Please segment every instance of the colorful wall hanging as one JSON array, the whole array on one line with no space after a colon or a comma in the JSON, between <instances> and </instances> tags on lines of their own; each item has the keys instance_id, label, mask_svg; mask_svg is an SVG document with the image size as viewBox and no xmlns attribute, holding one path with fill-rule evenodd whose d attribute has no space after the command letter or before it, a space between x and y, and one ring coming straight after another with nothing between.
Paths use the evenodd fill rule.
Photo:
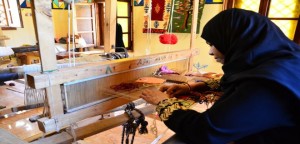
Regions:
<instances>
[{"instance_id":1,"label":"colorful wall hanging","mask_svg":"<svg viewBox=\"0 0 300 144\"><path fill-rule=\"evenodd\" d=\"M169 32L180 33L190 33L191 31L192 17L193 7L193 0L145 0L145 4L144 9L145 13L144 20L144 24L143 33L164 33L168 31ZM198 16L197 23L197 29L196 33L199 33L200 23L205 2L205 0L199 0ZM174 2L172 21L171 21L170 17L171 17L172 6L172 2ZM172 23L170 27L170 22L173 22ZM168 29L168 28L172 28L173 29Z\"/></svg>"},{"instance_id":2,"label":"colorful wall hanging","mask_svg":"<svg viewBox=\"0 0 300 144\"><path fill-rule=\"evenodd\" d=\"M144 6L144 0L134 0L134 6Z\"/></svg>"},{"instance_id":3,"label":"colorful wall hanging","mask_svg":"<svg viewBox=\"0 0 300 144\"><path fill-rule=\"evenodd\" d=\"M53 0L52 3L52 8L55 9L67 9L67 4L64 4L66 3L62 0Z\"/></svg>"},{"instance_id":4,"label":"colorful wall hanging","mask_svg":"<svg viewBox=\"0 0 300 144\"><path fill-rule=\"evenodd\" d=\"M167 30L176 33L190 33L191 31L192 20L193 4L193 0L174 0L174 8L172 22L172 30ZM196 33L199 33L200 23L200 22L202 15L205 2L205 0L199 0L198 14L197 25L197 29Z\"/></svg>"},{"instance_id":5,"label":"colorful wall hanging","mask_svg":"<svg viewBox=\"0 0 300 144\"><path fill-rule=\"evenodd\" d=\"M171 0L145 0L144 11L145 12L144 19L144 24L143 33L165 33L167 30L167 28L169 20L171 8Z\"/></svg>"},{"instance_id":6,"label":"colorful wall hanging","mask_svg":"<svg viewBox=\"0 0 300 144\"><path fill-rule=\"evenodd\" d=\"M151 15L151 20L154 20L163 21L164 12L165 2L164 0L152 0L152 3L151 8L152 6Z\"/></svg>"},{"instance_id":7,"label":"colorful wall hanging","mask_svg":"<svg viewBox=\"0 0 300 144\"><path fill-rule=\"evenodd\" d=\"M21 3L20 7L23 8L30 8L31 6L30 0L25 0Z\"/></svg>"},{"instance_id":8,"label":"colorful wall hanging","mask_svg":"<svg viewBox=\"0 0 300 144\"><path fill-rule=\"evenodd\" d=\"M222 4L223 2L223 0L206 0L206 4Z\"/></svg>"}]
</instances>

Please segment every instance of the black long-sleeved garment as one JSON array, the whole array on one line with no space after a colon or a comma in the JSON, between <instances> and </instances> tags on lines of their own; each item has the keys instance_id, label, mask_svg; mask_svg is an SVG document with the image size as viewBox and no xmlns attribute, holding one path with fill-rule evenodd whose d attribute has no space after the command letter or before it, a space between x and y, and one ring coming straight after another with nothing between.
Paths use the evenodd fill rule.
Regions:
<instances>
[{"instance_id":1,"label":"black long-sleeved garment","mask_svg":"<svg viewBox=\"0 0 300 144\"><path fill-rule=\"evenodd\" d=\"M290 92L281 86L273 82L265 80L259 80L249 80L238 83L217 102L209 109L205 112L201 113L191 110L186 111L182 110L178 110L174 111L165 124L188 143L195 144L225 144L233 141L237 144L298 144L300 141L300 107L299 100Z\"/></svg>"},{"instance_id":2,"label":"black long-sleeved garment","mask_svg":"<svg viewBox=\"0 0 300 144\"><path fill-rule=\"evenodd\" d=\"M255 12L239 9L229 9L219 13L208 22L204 27L201 36L223 55L224 59L222 68L224 73L220 85L224 94L210 109L203 113L198 113L194 111L175 110L165 123L170 128L189 143L196 144L224 144L233 141L238 144L298 144L300 143L300 87L300 46L295 43L286 37L282 31L271 21L267 18Z\"/></svg>"}]
</instances>

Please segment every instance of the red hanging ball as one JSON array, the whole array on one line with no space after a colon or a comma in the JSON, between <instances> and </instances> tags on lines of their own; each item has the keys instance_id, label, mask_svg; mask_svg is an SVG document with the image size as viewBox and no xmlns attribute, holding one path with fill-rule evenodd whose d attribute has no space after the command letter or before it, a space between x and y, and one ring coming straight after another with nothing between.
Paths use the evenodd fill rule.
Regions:
<instances>
[{"instance_id":1,"label":"red hanging ball","mask_svg":"<svg viewBox=\"0 0 300 144\"><path fill-rule=\"evenodd\" d=\"M174 34L163 34L159 36L159 39L162 44L172 44L172 45L177 43L178 40L176 35Z\"/></svg>"}]
</instances>

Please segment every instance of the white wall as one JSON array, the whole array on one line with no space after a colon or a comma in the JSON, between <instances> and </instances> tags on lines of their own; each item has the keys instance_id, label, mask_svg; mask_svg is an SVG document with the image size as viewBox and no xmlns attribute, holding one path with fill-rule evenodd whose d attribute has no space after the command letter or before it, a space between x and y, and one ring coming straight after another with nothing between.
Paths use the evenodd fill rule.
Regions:
<instances>
[{"instance_id":1,"label":"white wall","mask_svg":"<svg viewBox=\"0 0 300 144\"><path fill-rule=\"evenodd\" d=\"M37 41L36 40L35 32L33 22L32 16L31 9L27 8L23 8L21 9L23 24L23 28L17 28L17 30L3 30L3 35L4 35L10 38L10 40L6 40L5 42L6 46L9 46L16 47L28 44L29 45L35 45ZM57 38L66 37L68 33L68 12L67 10L53 9L52 11L52 15L54 27L55 38Z\"/></svg>"},{"instance_id":2,"label":"white wall","mask_svg":"<svg viewBox=\"0 0 300 144\"><path fill-rule=\"evenodd\" d=\"M37 41L36 41L34 29L32 16L31 15L31 9L27 8L25 9L21 9L23 24L24 28L17 28L17 30L3 30L3 34L10 38L10 40L5 41L7 47L8 46L16 47L18 46L25 45L23 44L35 45Z\"/></svg>"}]
</instances>

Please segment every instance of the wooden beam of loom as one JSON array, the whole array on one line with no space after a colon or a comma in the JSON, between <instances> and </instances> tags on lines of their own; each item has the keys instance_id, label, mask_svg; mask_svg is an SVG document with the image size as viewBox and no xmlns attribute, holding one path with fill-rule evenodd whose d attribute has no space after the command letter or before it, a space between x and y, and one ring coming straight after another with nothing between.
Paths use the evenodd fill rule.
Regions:
<instances>
[{"instance_id":1,"label":"wooden beam of loom","mask_svg":"<svg viewBox=\"0 0 300 144\"><path fill-rule=\"evenodd\" d=\"M129 71L122 73L112 75L94 80L91 80L84 82L89 85L91 81L100 88L103 90L97 92L96 88L88 90L84 89L80 90L81 95L86 99L91 97L85 97L92 93L96 94L100 92L100 100L104 98L104 99L110 96L117 97L108 101L103 101L97 104L90 107L85 108L75 112L63 114L56 118L44 118L38 120L39 129L44 132L47 133L55 131L59 129L67 127L71 124L84 119L90 117L97 115L102 114L114 108L127 103L134 100L138 99L141 94L141 87L137 90L126 91L116 92L110 88L111 85L118 84L122 82L126 82L130 81L135 80L141 77L150 75L160 67L160 65L155 66L136 70L132 71ZM186 70L188 64L186 59L179 61L171 62L166 65L170 68L176 68L180 70ZM75 85L78 88L69 88L73 92L77 89L86 87L85 85L78 87ZM75 93L74 97L78 95L80 93ZM150 88L149 86L144 88ZM97 81L95 83L92 81ZM105 94L105 97L102 96ZM89 95L92 96L94 95Z\"/></svg>"},{"instance_id":2,"label":"wooden beam of loom","mask_svg":"<svg viewBox=\"0 0 300 144\"><path fill-rule=\"evenodd\" d=\"M155 65L160 65L162 64L189 58L192 55L197 55L199 50L194 49L193 51L187 50L158 54L140 57L122 59L111 61L102 62L94 63L68 68L61 69L48 73L32 73L27 75L28 85L32 87L37 89L49 87L50 84L55 85L63 84L63 83L75 81L89 78L102 76L103 77L108 76L119 73L133 70L147 67Z\"/></svg>"},{"instance_id":3,"label":"wooden beam of loom","mask_svg":"<svg viewBox=\"0 0 300 144\"><path fill-rule=\"evenodd\" d=\"M90 107L79 110L71 113L67 113L58 117L54 119L44 118L38 120L38 123L39 129L45 133L50 133L56 131L58 130L56 129L62 129L67 127L73 123L77 122L84 119L98 115L104 114L113 109L117 107L128 103L135 100L139 99L140 94L141 96L141 91L139 90L140 91L135 91L127 94L131 96L131 99L122 96L122 92L121 94L116 93L112 93L115 97L116 98L105 101L99 104L94 105ZM146 89L156 89L156 87L149 87Z\"/></svg>"},{"instance_id":4,"label":"wooden beam of loom","mask_svg":"<svg viewBox=\"0 0 300 144\"><path fill-rule=\"evenodd\" d=\"M20 139L16 136L1 128L0 129L0 143L3 144L28 144L27 142Z\"/></svg>"},{"instance_id":5,"label":"wooden beam of loom","mask_svg":"<svg viewBox=\"0 0 300 144\"><path fill-rule=\"evenodd\" d=\"M74 130L74 136L76 136L76 139L79 140L107 130L123 124L127 121L128 121L129 118L127 114L122 114L115 117L110 118L96 121L96 122L91 123L81 127L76 128L72 129ZM45 144L60 143L70 143L74 140L73 136L65 132L63 132L58 134L42 139L32 142L32 144L37 144L41 143ZM153 113L155 110L155 106L151 105L139 109L143 114L147 115ZM140 116L140 114L134 110L132 113L134 116L136 118Z\"/></svg>"},{"instance_id":6,"label":"wooden beam of loom","mask_svg":"<svg viewBox=\"0 0 300 144\"><path fill-rule=\"evenodd\" d=\"M187 66L184 61L187 61L189 57L192 53L188 50L182 51L170 53L150 55L145 57L133 58L117 60L103 63L89 64L71 68L67 68L61 69L57 72L55 71L50 74L35 74L38 76L40 75L46 78L38 82L43 82L50 78L52 79L50 83L55 84L66 82L72 82L72 80L68 80L69 75L73 74L77 76L83 76L73 80L73 81L78 80L83 77L88 78L86 75L90 76L96 76L102 74L103 78L100 78L100 81L106 81L106 85L110 86L107 82L121 82L119 78L123 77L122 80L128 79L129 77L137 79L138 77L148 75L154 72L153 66L156 70L160 65L170 63L177 63L181 65L175 65L175 67L186 70ZM71 113L63 114L58 117L54 118L43 118L37 121L40 129L40 130L46 133L50 133L59 129L67 127L73 123L84 119L90 117L104 113L109 110L136 99L139 94L135 94L135 97L128 93L128 95L132 96L131 100L120 98L113 99L82 110ZM106 74L107 66L112 70L112 74L110 73ZM55 80L64 80L59 82L55 82ZM196 50L193 54L197 54ZM49 85L49 82L45 83ZM117 78L119 80L114 80ZM99 69L96 68L103 68ZM51 101L48 102L51 103Z\"/></svg>"},{"instance_id":7,"label":"wooden beam of loom","mask_svg":"<svg viewBox=\"0 0 300 144\"><path fill-rule=\"evenodd\" d=\"M57 69L57 65L56 58L55 49L53 49L55 46L53 39L54 37L54 31L52 17L52 12L51 1L47 0L34 0L32 1L31 2L31 8L33 16L33 21L34 25L39 48L41 62L42 68L42 72L52 71L53 70ZM51 107L51 109L49 109L49 113L50 117L55 117L59 115L63 114L63 104L61 98L60 86L58 85L52 85L51 87L47 87L46 90L46 97L47 99L51 99L51 103L49 103L49 107Z\"/></svg>"}]
</instances>

